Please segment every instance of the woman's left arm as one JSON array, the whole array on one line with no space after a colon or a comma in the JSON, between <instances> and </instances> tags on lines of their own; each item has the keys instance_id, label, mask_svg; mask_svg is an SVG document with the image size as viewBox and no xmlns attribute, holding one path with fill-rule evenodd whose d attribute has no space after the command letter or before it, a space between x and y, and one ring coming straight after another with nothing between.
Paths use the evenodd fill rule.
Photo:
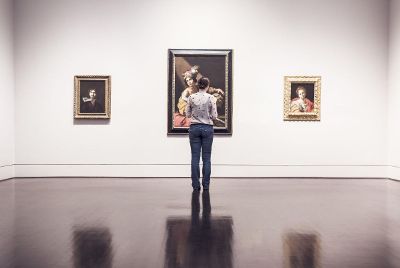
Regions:
<instances>
[{"instance_id":1,"label":"woman's left arm","mask_svg":"<svg viewBox=\"0 0 400 268\"><path fill-rule=\"evenodd\" d=\"M191 109L192 102L190 97L189 97L187 102L186 111L186 117L190 118L192 114L192 107Z\"/></svg>"}]
</instances>

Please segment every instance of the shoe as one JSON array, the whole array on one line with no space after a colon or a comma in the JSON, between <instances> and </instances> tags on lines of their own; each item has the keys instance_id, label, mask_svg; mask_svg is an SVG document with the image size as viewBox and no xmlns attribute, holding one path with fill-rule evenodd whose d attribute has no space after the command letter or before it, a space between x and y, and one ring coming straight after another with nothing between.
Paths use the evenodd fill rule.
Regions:
<instances>
[{"instance_id":1,"label":"shoe","mask_svg":"<svg viewBox=\"0 0 400 268\"><path fill-rule=\"evenodd\" d=\"M209 189L209 184L202 184L203 190L208 191Z\"/></svg>"}]
</instances>

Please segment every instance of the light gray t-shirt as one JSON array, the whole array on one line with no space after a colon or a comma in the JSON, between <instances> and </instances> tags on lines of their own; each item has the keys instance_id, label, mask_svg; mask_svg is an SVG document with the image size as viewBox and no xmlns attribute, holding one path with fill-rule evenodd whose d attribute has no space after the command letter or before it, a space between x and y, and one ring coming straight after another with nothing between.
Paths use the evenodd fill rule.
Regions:
<instances>
[{"instance_id":1,"label":"light gray t-shirt","mask_svg":"<svg viewBox=\"0 0 400 268\"><path fill-rule=\"evenodd\" d=\"M186 108L186 116L191 118L191 124L204 124L213 125L213 119L216 119L218 115L216 105L216 101L215 97L209 94L204 91L200 91L196 93L189 96L188 100L188 104Z\"/></svg>"}]
</instances>

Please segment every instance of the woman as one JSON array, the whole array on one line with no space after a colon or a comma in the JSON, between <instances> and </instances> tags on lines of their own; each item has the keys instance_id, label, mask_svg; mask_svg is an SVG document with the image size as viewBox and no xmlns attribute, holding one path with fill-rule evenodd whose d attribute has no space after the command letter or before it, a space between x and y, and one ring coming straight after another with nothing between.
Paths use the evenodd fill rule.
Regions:
<instances>
[{"instance_id":1,"label":"woman","mask_svg":"<svg viewBox=\"0 0 400 268\"><path fill-rule=\"evenodd\" d=\"M197 92L198 91L197 86L197 76L199 72L199 67L195 64L190 70L185 72L183 75L184 80L187 87L183 91L178 101L177 108L178 108L178 112L174 114L174 126L177 127L189 127L190 125L190 119L186 117L186 110L188 99L188 97L192 94Z\"/></svg>"},{"instance_id":2,"label":"woman","mask_svg":"<svg viewBox=\"0 0 400 268\"><path fill-rule=\"evenodd\" d=\"M313 111L314 106L313 102L306 98L306 91L305 87L301 86L297 86L296 93L298 97L293 99L290 104L290 112L294 113L311 112Z\"/></svg>"},{"instance_id":3,"label":"woman","mask_svg":"<svg viewBox=\"0 0 400 268\"><path fill-rule=\"evenodd\" d=\"M189 135L191 150L191 176L193 189L197 191L200 190L200 181L199 183L200 171L199 165L200 159L200 153L201 153L203 165L202 174L203 175L202 182L203 190L208 190L209 188L211 171L211 155L214 131L213 126L213 120L218 117L215 97L208 93L207 92L210 83L208 78L203 77L198 80L198 92L189 96L188 100L188 104L186 108L186 116L192 119L189 130Z\"/></svg>"}]
</instances>

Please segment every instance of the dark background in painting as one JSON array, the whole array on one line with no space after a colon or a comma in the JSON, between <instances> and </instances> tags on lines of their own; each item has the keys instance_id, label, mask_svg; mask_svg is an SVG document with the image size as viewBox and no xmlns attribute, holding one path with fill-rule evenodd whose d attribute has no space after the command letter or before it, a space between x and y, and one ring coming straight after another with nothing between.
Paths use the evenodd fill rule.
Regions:
<instances>
[{"instance_id":1,"label":"dark background in painting","mask_svg":"<svg viewBox=\"0 0 400 268\"><path fill-rule=\"evenodd\" d=\"M313 102L314 102L314 83L291 83L291 100L298 97L296 91L296 90L298 86L303 86L305 89L306 87L306 98Z\"/></svg>"},{"instance_id":2,"label":"dark background in painting","mask_svg":"<svg viewBox=\"0 0 400 268\"><path fill-rule=\"evenodd\" d=\"M89 89L96 89L96 98L98 102L102 105L104 110L105 110L105 81L103 80L98 81L96 80L81 80L80 83L80 107L82 107L83 103L82 97L88 97L89 99Z\"/></svg>"},{"instance_id":3,"label":"dark background in painting","mask_svg":"<svg viewBox=\"0 0 400 268\"><path fill-rule=\"evenodd\" d=\"M217 56L213 55L208 55L206 56L203 55L199 56L176 56L176 68L175 79L176 83L175 88L175 104L174 110L177 111L177 107L176 106L181 95L183 90L187 87L183 80L182 74L186 71L190 70L190 67L197 65L200 67L199 71L200 75L198 78L202 76L208 77L210 80L210 86L215 88L219 88L223 90L226 98L225 87L225 65L226 55L220 55ZM220 116L224 115L225 103L222 108L217 110ZM189 68L184 62L189 63Z\"/></svg>"}]
</instances>

